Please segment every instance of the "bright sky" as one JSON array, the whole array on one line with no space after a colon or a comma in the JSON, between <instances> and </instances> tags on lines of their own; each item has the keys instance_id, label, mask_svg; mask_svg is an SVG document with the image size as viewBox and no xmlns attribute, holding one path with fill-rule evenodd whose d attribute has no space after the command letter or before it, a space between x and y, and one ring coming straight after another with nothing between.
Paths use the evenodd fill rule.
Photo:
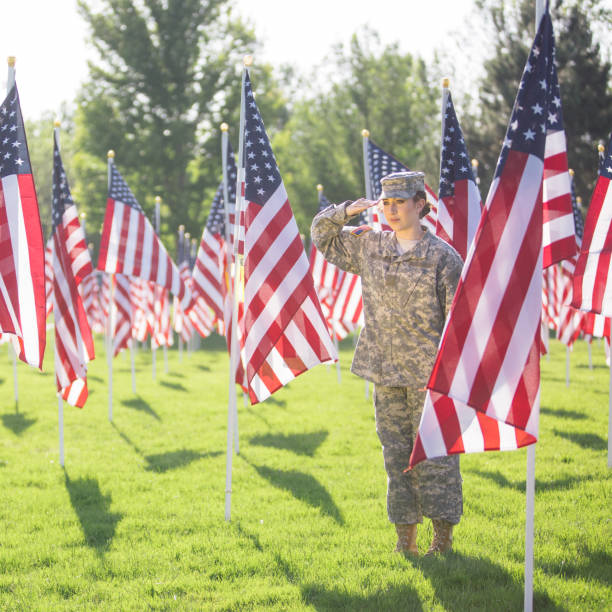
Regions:
<instances>
[{"instance_id":1,"label":"bright sky","mask_svg":"<svg viewBox=\"0 0 612 612\"><path fill-rule=\"evenodd\" d=\"M385 36L385 41L400 41L401 49L430 58L434 47L456 28L464 29L464 23L473 8L473 0L402 0L310 0L304 3L293 0L235 0L237 11L251 20L260 39L264 41L264 60L274 64L291 63L305 70L319 63L337 41L346 43L357 29L366 24ZM87 78L86 60L96 56L86 42L87 30L76 9L76 0L16 0L4 9L0 27L0 58L4 63L9 55L16 56L17 79L23 112L26 119L38 118L44 111L58 112L62 101L72 101L80 83ZM6 67L0 70L0 86L4 92L7 71Z\"/></svg>"}]
</instances>

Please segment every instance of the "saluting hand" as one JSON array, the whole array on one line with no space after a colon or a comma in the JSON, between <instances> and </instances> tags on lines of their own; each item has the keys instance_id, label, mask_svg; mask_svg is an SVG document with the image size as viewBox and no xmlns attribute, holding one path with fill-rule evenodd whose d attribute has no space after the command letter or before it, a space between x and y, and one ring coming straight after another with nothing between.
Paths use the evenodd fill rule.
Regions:
<instances>
[{"instance_id":1,"label":"saluting hand","mask_svg":"<svg viewBox=\"0 0 612 612\"><path fill-rule=\"evenodd\" d=\"M346 207L345 212L351 217L359 214L365 210L377 204L378 200L375 201L364 198L360 198L352 203Z\"/></svg>"}]
</instances>

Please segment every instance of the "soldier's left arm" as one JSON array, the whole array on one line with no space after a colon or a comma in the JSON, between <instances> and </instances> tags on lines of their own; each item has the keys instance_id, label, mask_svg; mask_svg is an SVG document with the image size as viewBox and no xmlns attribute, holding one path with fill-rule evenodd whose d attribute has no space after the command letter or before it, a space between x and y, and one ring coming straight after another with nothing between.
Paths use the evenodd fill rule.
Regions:
<instances>
[{"instance_id":1,"label":"soldier's left arm","mask_svg":"<svg viewBox=\"0 0 612 612\"><path fill-rule=\"evenodd\" d=\"M449 249L445 251L438 263L437 274L437 294L441 310L445 320L448 315L457 287L461 274L463 263L457 252Z\"/></svg>"}]
</instances>

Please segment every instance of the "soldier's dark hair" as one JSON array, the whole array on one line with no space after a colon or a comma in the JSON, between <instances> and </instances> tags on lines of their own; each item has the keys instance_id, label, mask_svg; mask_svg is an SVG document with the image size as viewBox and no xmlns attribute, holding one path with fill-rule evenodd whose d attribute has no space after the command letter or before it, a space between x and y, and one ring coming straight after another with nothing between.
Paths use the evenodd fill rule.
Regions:
<instances>
[{"instance_id":1,"label":"soldier's dark hair","mask_svg":"<svg viewBox=\"0 0 612 612\"><path fill-rule=\"evenodd\" d=\"M413 197L413 199L415 202L419 200L425 200L425 204L421 210L419 214L419 218L423 218L429 213L431 208L429 203L427 200L426 194L423 190L418 190Z\"/></svg>"}]
</instances>

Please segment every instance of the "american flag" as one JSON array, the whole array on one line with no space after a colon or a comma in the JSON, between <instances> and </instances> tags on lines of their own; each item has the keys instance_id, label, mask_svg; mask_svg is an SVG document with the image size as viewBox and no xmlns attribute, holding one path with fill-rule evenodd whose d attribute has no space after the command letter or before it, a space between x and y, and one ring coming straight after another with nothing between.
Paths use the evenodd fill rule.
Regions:
<instances>
[{"instance_id":1,"label":"american flag","mask_svg":"<svg viewBox=\"0 0 612 612\"><path fill-rule=\"evenodd\" d=\"M226 278L228 254L232 254L233 232L229 231L230 245L226 245L225 209L223 191L223 182L221 182L213 199L210 212L202 236L193 271L193 293L201 297L213 310L216 317L223 320L224 302L227 292ZM237 169L233 152L228 142L227 162L228 198L228 212L230 228L234 226Z\"/></svg>"},{"instance_id":2,"label":"american flag","mask_svg":"<svg viewBox=\"0 0 612 612\"><path fill-rule=\"evenodd\" d=\"M573 278L578 255L574 254L571 258L563 261L557 266L559 270L560 283L562 288L560 297L559 316L557 338L569 348L577 340L582 330L585 317L584 313L571 306ZM578 205L575 193L573 171L570 170L570 189L576 246L579 250L582 240L584 226L581 212Z\"/></svg>"},{"instance_id":3,"label":"american flag","mask_svg":"<svg viewBox=\"0 0 612 612\"><path fill-rule=\"evenodd\" d=\"M554 102L548 95L554 44L550 15L546 12L543 16L522 77L510 122L483 214L453 302L427 389L423 413L410 461L410 467L428 458L458 453L514 449L537 442L538 435L540 378L539 364L542 299L542 236L543 232L542 191L547 124L554 109Z\"/></svg>"},{"instance_id":4,"label":"american flag","mask_svg":"<svg viewBox=\"0 0 612 612\"><path fill-rule=\"evenodd\" d=\"M464 262L477 229L482 210L481 197L476 182L461 129L455 111L450 90L447 95L443 126L441 154L440 185L436 224L436 234L456 249Z\"/></svg>"},{"instance_id":5,"label":"american flag","mask_svg":"<svg viewBox=\"0 0 612 612\"><path fill-rule=\"evenodd\" d=\"M245 196L244 291L245 352L249 393L252 404L260 402L300 374L320 363L336 360L337 355L324 320L309 270L309 264L287 196L259 111L255 102L248 73L245 68L244 96L246 111L244 121Z\"/></svg>"},{"instance_id":6,"label":"american flag","mask_svg":"<svg viewBox=\"0 0 612 612\"><path fill-rule=\"evenodd\" d=\"M381 196L382 188L380 181L384 176L393 172L407 171L411 170L377 145L372 140L368 139L368 147L367 151L369 182L371 186L373 199L376 200ZM430 211L426 216L421 219L421 223L433 233L435 233L438 202L437 198L431 189L426 183L425 187L427 200L430 206ZM383 213L378 211L377 206L371 209L373 216L373 226L378 229L390 230Z\"/></svg>"},{"instance_id":7,"label":"american flag","mask_svg":"<svg viewBox=\"0 0 612 612\"><path fill-rule=\"evenodd\" d=\"M58 392L67 403L74 406L83 407L88 397L86 364L94 357L94 346L87 315L77 287L93 270L84 232L80 222L77 209L71 196L60 154L56 135L54 135L53 199L52 206L53 234L53 308L55 324L55 373Z\"/></svg>"},{"instance_id":8,"label":"american flag","mask_svg":"<svg viewBox=\"0 0 612 612\"><path fill-rule=\"evenodd\" d=\"M113 357L117 356L120 351L129 347L129 342L132 336L133 318L132 294L131 287L130 278L122 274L115 274L113 277L115 285L114 290L113 309L114 307L113 317L114 327L112 335L112 341Z\"/></svg>"},{"instance_id":9,"label":"american flag","mask_svg":"<svg viewBox=\"0 0 612 612\"><path fill-rule=\"evenodd\" d=\"M611 271L612 259L612 191L610 184L612 177L612 136L601 163L599 176L592 196L584 226L584 235L574 275L572 307L608 317L612 317L612 275Z\"/></svg>"},{"instance_id":10,"label":"american flag","mask_svg":"<svg viewBox=\"0 0 612 612\"><path fill-rule=\"evenodd\" d=\"M184 234L184 228L181 226L178 237L178 244L177 263L182 280L186 287L190 288L191 282L191 275L189 251L189 234ZM174 329L180 336L184 342L188 342L194 333L194 328L191 321L184 311L179 300L175 297L174 306Z\"/></svg>"},{"instance_id":11,"label":"american flag","mask_svg":"<svg viewBox=\"0 0 612 612\"><path fill-rule=\"evenodd\" d=\"M143 210L115 166L111 163L111 176L109 193L99 252L98 268L111 274L118 273L151 281L169 290L185 304L189 304L192 296L182 281L177 267L170 257Z\"/></svg>"},{"instance_id":12,"label":"american flag","mask_svg":"<svg viewBox=\"0 0 612 612\"><path fill-rule=\"evenodd\" d=\"M566 138L564 128L560 93L555 62L555 52L553 48L552 57L547 68L548 72L542 81L547 87L548 108L544 108L537 103L532 110L539 117L542 124L546 119L546 129L543 192L543 267L545 268L562 260L572 258L576 253L575 228L571 197L571 188L566 149Z\"/></svg>"},{"instance_id":13,"label":"american flag","mask_svg":"<svg viewBox=\"0 0 612 612\"><path fill-rule=\"evenodd\" d=\"M25 132L16 84L12 86L4 102L0 106L0 333L11 334L19 345L19 359L41 369L46 341L45 266L44 245L35 188L29 158Z\"/></svg>"},{"instance_id":14,"label":"american flag","mask_svg":"<svg viewBox=\"0 0 612 612\"><path fill-rule=\"evenodd\" d=\"M173 346L173 338L171 320L169 291L165 288L152 283L151 282L150 287L153 297L153 333L151 339L151 348L156 349L162 346Z\"/></svg>"}]
</instances>

